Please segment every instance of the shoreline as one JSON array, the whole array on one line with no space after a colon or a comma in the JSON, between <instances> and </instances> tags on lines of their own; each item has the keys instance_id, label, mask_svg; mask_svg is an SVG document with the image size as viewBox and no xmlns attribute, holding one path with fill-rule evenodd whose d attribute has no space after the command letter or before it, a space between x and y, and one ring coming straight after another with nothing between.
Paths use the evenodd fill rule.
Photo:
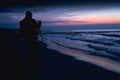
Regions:
<instances>
[{"instance_id":1,"label":"shoreline","mask_svg":"<svg viewBox=\"0 0 120 80\"><path fill-rule=\"evenodd\" d=\"M49 41L45 41L46 44L48 45L47 48L52 49L58 51L62 54L63 54L74 57L76 60L84 61L98 66L110 71L112 71L120 74L120 63L116 61L108 59L108 58L101 57L92 55L86 54L82 51L80 53L69 49L67 48L56 45L56 44Z\"/></svg>"},{"instance_id":2,"label":"shoreline","mask_svg":"<svg viewBox=\"0 0 120 80\"><path fill-rule=\"evenodd\" d=\"M28 58L29 54L26 54L25 51L21 51L21 49L27 50L26 49L28 48L23 45L22 46L20 45L26 43L20 38L19 33L15 33L17 32L13 30L2 30L0 31L2 38L0 39L1 45L0 44L1 52L1 67L2 65L1 72L2 76L0 78L2 80L6 80L10 79L15 80L25 80L23 79L30 80L119 80L120 78L119 74L111 71L105 70L102 68L87 62L81 61L76 60L74 57L63 54L61 54L61 52L47 48L47 47L51 47L45 43L40 41L39 43L39 47L38 58L37 62L33 61L33 58ZM16 55L17 53L18 55L18 56ZM34 70L36 71L33 71Z\"/></svg>"}]
</instances>

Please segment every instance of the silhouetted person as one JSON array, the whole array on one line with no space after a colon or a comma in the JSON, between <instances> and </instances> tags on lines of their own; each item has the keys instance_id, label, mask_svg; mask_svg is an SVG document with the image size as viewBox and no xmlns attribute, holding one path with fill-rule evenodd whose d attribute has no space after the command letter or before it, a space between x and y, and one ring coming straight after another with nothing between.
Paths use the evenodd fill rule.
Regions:
<instances>
[{"instance_id":1,"label":"silhouetted person","mask_svg":"<svg viewBox=\"0 0 120 80\"><path fill-rule=\"evenodd\" d=\"M38 39L37 35L39 34L38 29L39 29L41 25L41 21L39 22L38 22L34 19L32 17L32 13L29 11L27 11L24 19L20 21L20 31L21 37L25 39L26 41L27 39L28 45L28 52L27 56L31 56L31 55L34 57L31 57L35 59L33 60L37 59L38 47L38 43L37 39Z\"/></svg>"}]
</instances>

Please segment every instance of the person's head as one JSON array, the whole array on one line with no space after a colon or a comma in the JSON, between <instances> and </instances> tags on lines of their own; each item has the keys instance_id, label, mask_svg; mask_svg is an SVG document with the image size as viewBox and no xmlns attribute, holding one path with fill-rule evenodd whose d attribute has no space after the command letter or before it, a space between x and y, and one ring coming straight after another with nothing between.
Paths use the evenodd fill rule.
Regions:
<instances>
[{"instance_id":1,"label":"person's head","mask_svg":"<svg viewBox=\"0 0 120 80\"><path fill-rule=\"evenodd\" d=\"M30 11L26 11L26 16L24 17L28 18L32 18L32 12Z\"/></svg>"}]
</instances>

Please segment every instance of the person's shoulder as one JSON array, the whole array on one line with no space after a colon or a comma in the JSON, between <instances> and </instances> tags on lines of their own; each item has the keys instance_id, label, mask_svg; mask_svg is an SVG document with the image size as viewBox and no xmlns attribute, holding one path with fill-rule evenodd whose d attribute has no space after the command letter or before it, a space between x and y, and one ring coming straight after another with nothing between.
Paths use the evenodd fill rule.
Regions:
<instances>
[{"instance_id":1,"label":"person's shoulder","mask_svg":"<svg viewBox=\"0 0 120 80\"><path fill-rule=\"evenodd\" d=\"M20 23L24 22L25 20L25 18L21 20L20 19Z\"/></svg>"},{"instance_id":2,"label":"person's shoulder","mask_svg":"<svg viewBox=\"0 0 120 80\"><path fill-rule=\"evenodd\" d=\"M31 20L35 22L36 22L36 20L32 18Z\"/></svg>"}]
</instances>

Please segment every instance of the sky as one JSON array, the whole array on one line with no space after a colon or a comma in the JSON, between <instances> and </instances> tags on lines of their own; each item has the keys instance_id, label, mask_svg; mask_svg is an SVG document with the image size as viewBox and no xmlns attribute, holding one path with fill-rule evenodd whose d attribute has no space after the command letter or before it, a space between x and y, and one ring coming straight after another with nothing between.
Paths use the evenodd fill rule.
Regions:
<instances>
[{"instance_id":1,"label":"sky","mask_svg":"<svg viewBox=\"0 0 120 80\"><path fill-rule=\"evenodd\" d=\"M82 25L99 24L120 24L120 1L118 0L79 0L81 1L77 0L16 0L18 1L10 0L5 0L0 3L0 26L7 26L7 24L9 25L18 24L19 26L19 21L23 19L25 15L25 12L29 10L32 11L33 15L33 18L37 20L41 20L42 22L42 26L77 26Z\"/></svg>"}]
</instances>

